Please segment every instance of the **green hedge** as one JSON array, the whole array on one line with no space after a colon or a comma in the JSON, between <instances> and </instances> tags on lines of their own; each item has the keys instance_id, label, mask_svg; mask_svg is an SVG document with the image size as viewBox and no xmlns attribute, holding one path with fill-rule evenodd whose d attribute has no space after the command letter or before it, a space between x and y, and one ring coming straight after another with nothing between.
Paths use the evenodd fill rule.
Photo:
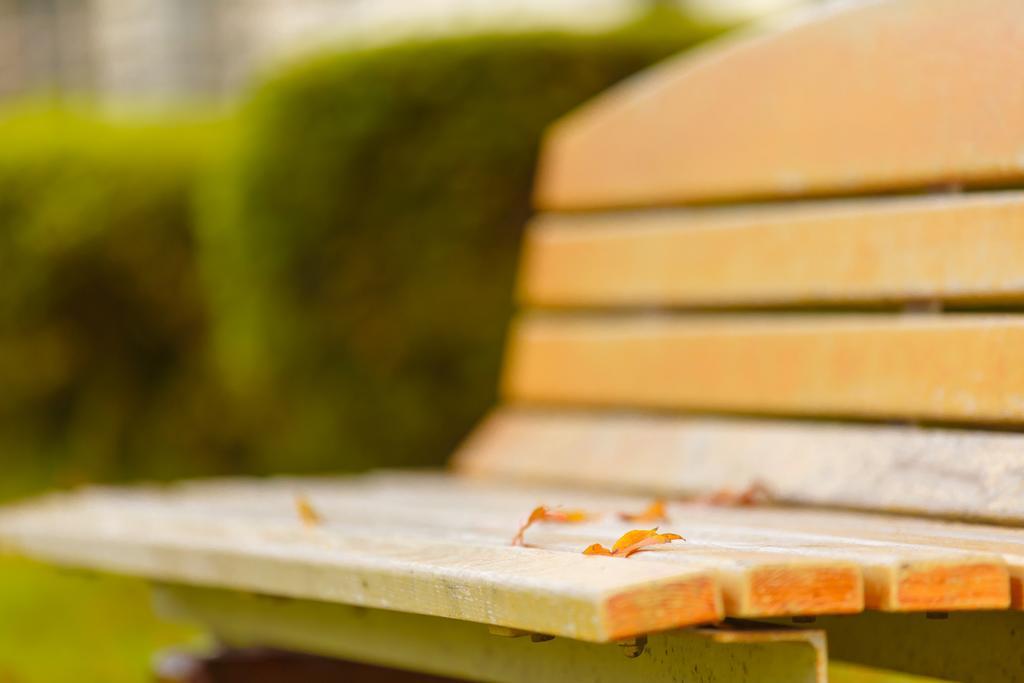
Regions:
<instances>
[{"instance_id":1,"label":"green hedge","mask_svg":"<svg viewBox=\"0 0 1024 683\"><path fill-rule=\"evenodd\" d=\"M209 448L197 448L196 439L209 438L210 430L193 418L203 413L193 404L216 386L213 375L202 369L208 322L196 264L193 197L200 169L209 162L221 124L192 122L116 125L88 115L30 108L8 113L0 119L0 383L0 444L5 456L5 483L25 469L47 466L58 481L194 471L209 464Z\"/></svg>"},{"instance_id":2,"label":"green hedge","mask_svg":"<svg viewBox=\"0 0 1024 683\"><path fill-rule=\"evenodd\" d=\"M204 267L215 303L219 361L237 402L262 439L253 444L258 469L305 470L439 463L494 400L503 336L512 309L511 291L521 229L527 217L537 144L544 128L554 119L624 77L707 34L677 17L663 18L597 37L555 34L493 35L408 44L363 52L325 56L290 68L259 89L248 106L235 155L205 198Z\"/></svg>"}]
</instances>

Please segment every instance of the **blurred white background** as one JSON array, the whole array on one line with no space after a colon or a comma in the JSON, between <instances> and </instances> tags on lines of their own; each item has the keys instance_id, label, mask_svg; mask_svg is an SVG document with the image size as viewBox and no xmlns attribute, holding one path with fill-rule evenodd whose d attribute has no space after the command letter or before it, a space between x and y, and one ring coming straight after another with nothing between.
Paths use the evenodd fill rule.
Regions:
<instances>
[{"instance_id":1,"label":"blurred white background","mask_svg":"<svg viewBox=\"0 0 1024 683\"><path fill-rule=\"evenodd\" d=\"M229 99L269 63L331 43L363 44L384 42L413 35L431 35L501 28L553 27L583 30L600 29L625 20L653 4L675 3L711 20L740 21L778 12L809 0L0 0L0 100L30 93L85 95L100 101L149 103Z\"/></svg>"}]
</instances>

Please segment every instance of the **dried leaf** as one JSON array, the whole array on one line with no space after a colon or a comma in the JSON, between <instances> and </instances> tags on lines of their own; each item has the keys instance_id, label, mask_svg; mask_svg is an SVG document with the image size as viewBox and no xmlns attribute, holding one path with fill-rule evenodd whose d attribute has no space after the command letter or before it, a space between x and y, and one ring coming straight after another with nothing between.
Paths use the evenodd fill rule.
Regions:
<instances>
[{"instance_id":1,"label":"dried leaf","mask_svg":"<svg viewBox=\"0 0 1024 683\"><path fill-rule=\"evenodd\" d=\"M323 521L322 517L312 505L308 498L301 494L296 494L294 501L297 513L304 525L308 527L315 527L320 525Z\"/></svg>"},{"instance_id":2,"label":"dried leaf","mask_svg":"<svg viewBox=\"0 0 1024 683\"><path fill-rule=\"evenodd\" d=\"M617 541L612 553L616 556L628 557L643 548L648 546L669 543L674 540L685 540L681 535L670 533L657 533L657 529L653 529L645 532L643 537L637 538L631 543L627 544L622 544L625 536ZM637 532L630 532L634 534Z\"/></svg>"},{"instance_id":3,"label":"dried leaf","mask_svg":"<svg viewBox=\"0 0 1024 683\"><path fill-rule=\"evenodd\" d=\"M682 536L672 533L659 533L657 528L646 530L635 530L628 532L619 538L610 551L606 548L599 544L593 544L583 551L584 554L593 555L606 555L618 557L627 557L647 546L669 543L674 540L685 540Z\"/></svg>"},{"instance_id":4,"label":"dried leaf","mask_svg":"<svg viewBox=\"0 0 1024 683\"><path fill-rule=\"evenodd\" d=\"M665 508L665 500L659 499L651 503L643 512L635 514L625 513L619 513L619 517L624 521L633 522L652 522L667 521L667 516Z\"/></svg>"},{"instance_id":5,"label":"dried leaf","mask_svg":"<svg viewBox=\"0 0 1024 683\"><path fill-rule=\"evenodd\" d=\"M587 521L594 516L584 510L565 510L543 506L538 506L531 513L527 520L521 525L512 541L512 545L524 545L524 535L527 529L537 522L564 523L578 523Z\"/></svg>"},{"instance_id":6,"label":"dried leaf","mask_svg":"<svg viewBox=\"0 0 1024 683\"><path fill-rule=\"evenodd\" d=\"M719 490L697 499L701 503L714 506L739 507L763 505L771 502L773 498L771 491L763 482L755 481L743 490L737 491L728 488Z\"/></svg>"},{"instance_id":7,"label":"dried leaf","mask_svg":"<svg viewBox=\"0 0 1024 683\"><path fill-rule=\"evenodd\" d=\"M586 555L602 555L611 556L613 552L599 543L595 543L587 547L582 553Z\"/></svg>"},{"instance_id":8,"label":"dried leaf","mask_svg":"<svg viewBox=\"0 0 1024 683\"><path fill-rule=\"evenodd\" d=\"M620 537L615 543L612 548L613 552L621 552L624 548L629 547L642 540L657 534L659 530L656 528L646 530L635 530L628 532Z\"/></svg>"}]
</instances>

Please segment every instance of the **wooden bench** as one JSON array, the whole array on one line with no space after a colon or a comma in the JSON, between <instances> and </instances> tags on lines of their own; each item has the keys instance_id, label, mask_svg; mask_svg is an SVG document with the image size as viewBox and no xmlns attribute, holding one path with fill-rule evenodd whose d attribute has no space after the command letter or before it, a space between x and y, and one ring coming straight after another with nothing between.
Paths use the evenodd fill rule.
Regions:
<instances>
[{"instance_id":1,"label":"wooden bench","mask_svg":"<svg viewBox=\"0 0 1024 683\"><path fill-rule=\"evenodd\" d=\"M527 230L519 297L523 312L512 322L500 405L455 455L451 473L381 473L341 479L229 480L54 494L0 512L0 540L18 552L62 564L143 576L155 581L162 609L198 620L228 645L278 648L463 678L516 683L578 681L823 681L829 654L862 664L958 680L1024 680L1024 366L1024 191L1024 111L1024 92L1013 79L1024 70L1024 5L1015 0L890 0L818 10L782 26L747 31L657 67L606 94L556 125L546 140L537 187L538 214ZM582 549L655 524L687 538L624 558L587 556ZM576 524L538 523L525 532L526 548L510 544L523 519L539 504L590 511L591 518ZM664 521L624 521L619 514L640 512L657 496L669 500ZM737 493L755 484L771 501L749 501Z\"/></svg>"}]
</instances>

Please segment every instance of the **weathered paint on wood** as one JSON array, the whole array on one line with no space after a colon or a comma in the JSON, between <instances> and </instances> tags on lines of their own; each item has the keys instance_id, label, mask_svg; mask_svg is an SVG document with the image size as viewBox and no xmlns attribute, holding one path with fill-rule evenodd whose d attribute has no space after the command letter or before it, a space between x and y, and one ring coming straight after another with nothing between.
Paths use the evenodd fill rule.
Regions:
<instances>
[{"instance_id":1,"label":"weathered paint on wood","mask_svg":"<svg viewBox=\"0 0 1024 683\"><path fill-rule=\"evenodd\" d=\"M518 296L524 305L547 307L684 307L879 304L925 301L965 303L1024 302L1024 193L1015 192L933 195L908 198L878 198L717 208L656 210L606 213L544 214L534 219L526 234Z\"/></svg>"},{"instance_id":2,"label":"weathered paint on wood","mask_svg":"<svg viewBox=\"0 0 1024 683\"><path fill-rule=\"evenodd\" d=\"M0 520L0 535L26 553L54 561L137 573L154 578L277 593L449 616L564 635L601 641L688 623L712 622L721 616L722 591L726 611L733 616L846 613L863 609L863 581L857 565L845 559L752 549L723 549L712 544L688 544L675 553L648 553L644 560L611 566L580 553L595 540L610 543L627 529L592 529L575 536L538 537L528 550L508 547L516 528L534 504L529 497L513 500L512 505L494 511L472 491L436 484L434 477L413 477L402 483L389 480L367 490L363 480L309 483L309 495L330 524L314 530L304 529L293 508L294 490L286 484L255 483L183 487L177 493L86 494L50 504L43 503ZM332 581L329 589L300 582L309 562L317 559L322 582ZM391 576L397 559L406 561L413 576ZM321 545L331 551L325 558L318 556ZM657 564L656 570L640 569L641 564Z\"/></svg>"},{"instance_id":3,"label":"weathered paint on wood","mask_svg":"<svg viewBox=\"0 0 1024 683\"><path fill-rule=\"evenodd\" d=\"M1017 424L1024 424L1024 315L697 316L526 316L513 328L504 378L504 396L512 402L641 408Z\"/></svg>"},{"instance_id":4,"label":"weathered paint on wood","mask_svg":"<svg viewBox=\"0 0 1024 683\"><path fill-rule=\"evenodd\" d=\"M617 644L596 644L561 638L535 644L530 638L510 638L491 635L483 625L441 618L310 601L287 601L193 587L161 586L158 603L164 613L199 621L221 640L235 646L270 646L443 675L499 683L563 683L567 681L593 681L597 683L624 683L642 680L651 683L757 680L764 683L823 683L827 680L825 642L819 633L782 627L752 630L742 626L713 629L688 629L650 635L640 657L628 658Z\"/></svg>"},{"instance_id":5,"label":"weathered paint on wood","mask_svg":"<svg viewBox=\"0 0 1024 683\"><path fill-rule=\"evenodd\" d=\"M1024 92L1006 85L1008 74L1024 71L1024 53L1018 48L1024 25L1024 7L1016 0L902 0L846 4L809 13L803 20L734 36L656 67L603 95L553 127L543 150L535 202L545 209L601 208L773 196L858 193L956 183L981 184L1019 182L1024 176Z\"/></svg>"},{"instance_id":6,"label":"weathered paint on wood","mask_svg":"<svg viewBox=\"0 0 1024 683\"><path fill-rule=\"evenodd\" d=\"M856 612L867 606L887 610L947 610L1007 607L1011 595L1006 560L994 551L962 550L958 546L873 538L842 527L794 529L761 522L761 509L740 516L672 507L662 530L681 533L688 539L625 559L582 557L581 550L595 541L608 545L636 524L620 521L616 512L639 510L649 499L587 494L575 489L525 487L422 475L180 485L166 491L93 492L33 505L0 519L0 536L27 553L64 563L137 573L154 578L440 615L591 640L601 640L718 618L717 595L723 595L725 613L736 617ZM507 547L516 528L536 504L579 506L599 514L594 520L578 525L540 525L527 532L528 550ZM306 495L323 519L321 527L305 529L293 506L297 490Z\"/></svg>"},{"instance_id":7,"label":"weathered paint on wood","mask_svg":"<svg viewBox=\"0 0 1024 683\"><path fill-rule=\"evenodd\" d=\"M456 472L484 479L605 488L674 497L704 494L727 488L738 490L761 481L778 502L902 512L1024 525L1024 433L869 424L719 418L599 411L540 411L504 407L487 418L457 452L452 460Z\"/></svg>"},{"instance_id":8,"label":"weathered paint on wood","mask_svg":"<svg viewBox=\"0 0 1024 683\"><path fill-rule=\"evenodd\" d=\"M903 539L859 538L843 526L844 533L833 536L827 526L803 531L758 524L758 511L748 511L726 524L701 509L670 507L669 518L661 523L663 530L683 532L688 541L665 551L635 556L632 561L659 561L712 562L722 589L728 616L849 612L850 591L847 565L853 565L863 577L865 607L893 611L1005 608L1010 600L1010 581L1005 561L997 552L960 550L950 545L909 544ZM510 486L507 480L461 482L440 478L390 476L378 478L356 490L340 481L318 490L317 499L326 501L324 511L332 519L379 529L400 528L445 539L450 534L480 542L497 539L538 502L558 502L600 513L599 519L584 525L546 525L530 530L527 542L539 548L577 552L596 540L609 543L635 525L618 520L617 511L641 510L650 499L587 495L576 490ZM861 516L861 522L874 520L869 516Z\"/></svg>"},{"instance_id":9,"label":"weathered paint on wood","mask_svg":"<svg viewBox=\"0 0 1024 683\"><path fill-rule=\"evenodd\" d=\"M199 515L170 497L151 506L125 496L88 496L59 499L4 514L0 522L0 539L22 552L57 563L132 574L157 579L405 611L509 626L592 641L608 641L638 633L718 620L721 615L721 599L712 571L678 564L644 563L596 563L580 554L440 541L397 533L386 539L367 532L334 533L306 527L284 507L275 515Z\"/></svg>"},{"instance_id":10,"label":"weathered paint on wood","mask_svg":"<svg viewBox=\"0 0 1024 683\"><path fill-rule=\"evenodd\" d=\"M844 543L878 543L953 549L970 553L990 553L1000 555L1007 564L1010 576L1011 606L1017 609L1024 609L1024 529L1019 528L961 523L902 516L885 516L812 509L760 508L757 513L758 525L773 535L777 533L822 534ZM744 523L747 516L742 511L719 508L711 510L705 507L690 505L679 511L683 517L698 521L706 516L716 524L728 526Z\"/></svg>"}]
</instances>

